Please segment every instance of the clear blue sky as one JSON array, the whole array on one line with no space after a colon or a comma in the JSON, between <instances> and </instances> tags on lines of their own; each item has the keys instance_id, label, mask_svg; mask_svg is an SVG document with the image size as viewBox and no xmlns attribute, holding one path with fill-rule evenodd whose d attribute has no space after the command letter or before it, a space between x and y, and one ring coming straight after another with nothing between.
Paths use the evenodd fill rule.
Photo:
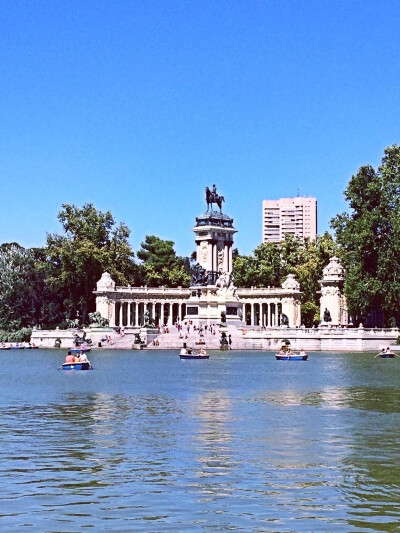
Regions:
<instances>
[{"instance_id":1,"label":"clear blue sky","mask_svg":"<svg viewBox=\"0 0 400 533\"><path fill-rule=\"evenodd\" d=\"M318 197L319 234L328 229L330 218L346 208L342 193L351 175L364 163L379 164L385 146L400 142L400 1L224 1L133 1L1 0L0 5L0 175L2 207L0 211L0 242L16 241L25 246L44 245L46 233L62 230L56 217L62 203L93 203L98 209L107 210L130 227L132 245L136 251L147 233L175 241L178 254L189 255L194 249L193 219L205 210L204 187L215 183L226 199L225 211L234 218L238 233L236 242L241 253L250 253L261 241L261 200L298 194Z\"/></svg>"}]
</instances>

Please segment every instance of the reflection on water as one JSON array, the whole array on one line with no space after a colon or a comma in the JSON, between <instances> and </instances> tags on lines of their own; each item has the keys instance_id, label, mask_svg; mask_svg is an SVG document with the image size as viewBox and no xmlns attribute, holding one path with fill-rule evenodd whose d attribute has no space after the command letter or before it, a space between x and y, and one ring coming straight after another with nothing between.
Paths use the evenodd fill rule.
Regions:
<instances>
[{"instance_id":1,"label":"reflection on water","mask_svg":"<svg viewBox=\"0 0 400 533\"><path fill-rule=\"evenodd\" d=\"M202 363L184 364L173 353L120 353L115 367L115 354L96 353L96 372L67 375L54 371L57 366L47 353L3 362L0 431L0 530L74 531L91 526L103 531L220 531L231 528L246 531L398 531L399 518L399 490L400 468L397 450L400 434L398 366L379 365L363 354L312 355L306 365L282 364L264 354L227 352ZM28 363L37 356L42 371L32 375Z\"/></svg>"}]
</instances>

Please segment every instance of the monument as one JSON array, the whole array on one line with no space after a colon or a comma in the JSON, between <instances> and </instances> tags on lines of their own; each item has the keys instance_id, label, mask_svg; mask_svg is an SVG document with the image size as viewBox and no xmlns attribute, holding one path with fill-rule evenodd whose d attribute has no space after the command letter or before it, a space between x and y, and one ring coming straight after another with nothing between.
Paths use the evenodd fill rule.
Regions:
<instances>
[{"instance_id":1,"label":"monument","mask_svg":"<svg viewBox=\"0 0 400 533\"><path fill-rule=\"evenodd\" d=\"M343 292L344 283L345 279L344 274L344 269L341 264L340 259L336 257L332 257L328 265L323 270L323 279L319 281L321 288L320 308L321 326L336 326L348 324L348 316L346 306L346 301Z\"/></svg>"},{"instance_id":2,"label":"monument","mask_svg":"<svg viewBox=\"0 0 400 533\"><path fill-rule=\"evenodd\" d=\"M241 305L237 293L232 273L232 266L233 236L237 231L233 225L233 219L222 212L222 204L225 200L223 196L219 195L214 184L212 190L206 187L206 195L207 211L196 218L196 224L193 230L196 236L195 241L197 246L196 255L196 263L190 287L190 296L186 302L186 320L191 320L194 324L205 323L219 323L221 315L225 317L226 324L234 324L241 325L242 321ZM219 211L212 210L214 204L218 205Z\"/></svg>"}]
</instances>

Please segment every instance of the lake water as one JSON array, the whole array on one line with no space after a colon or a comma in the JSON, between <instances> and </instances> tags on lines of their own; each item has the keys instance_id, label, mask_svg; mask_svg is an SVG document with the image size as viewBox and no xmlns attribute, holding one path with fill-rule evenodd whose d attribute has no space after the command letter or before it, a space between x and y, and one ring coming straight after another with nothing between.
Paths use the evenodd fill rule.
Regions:
<instances>
[{"instance_id":1,"label":"lake water","mask_svg":"<svg viewBox=\"0 0 400 533\"><path fill-rule=\"evenodd\" d=\"M374 359L374 354L312 353L307 362L276 361L273 352L216 352L206 361L181 361L175 351L94 351L89 355L95 371L79 372L56 371L65 358L62 350L1 352L0 397L0 531L74 532L94 528L98 531L170 531L317 532L400 531L400 384L400 359L386 360Z\"/></svg>"}]
</instances>

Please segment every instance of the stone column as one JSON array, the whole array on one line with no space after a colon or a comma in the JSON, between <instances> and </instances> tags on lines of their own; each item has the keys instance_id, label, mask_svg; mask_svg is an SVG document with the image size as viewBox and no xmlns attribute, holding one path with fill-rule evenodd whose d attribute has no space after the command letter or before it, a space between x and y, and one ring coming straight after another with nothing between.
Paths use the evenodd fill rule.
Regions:
<instances>
[{"instance_id":1,"label":"stone column","mask_svg":"<svg viewBox=\"0 0 400 533\"><path fill-rule=\"evenodd\" d=\"M212 269L212 262L213 250L213 246L209 241L208 245L207 256L207 270L209 273Z\"/></svg>"},{"instance_id":2,"label":"stone column","mask_svg":"<svg viewBox=\"0 0 400 533\"><path fill-rule=\"evenodd\" d=\"M213 244L213 271L218 271L218 261L217 248L217 244Z\"/></svg>"},{"instance_id":3,"label":"stone column","mask_svg":"<svg viewBox=\"0 0 400 533\"><path fill-rule=\"evenodd\" d=\"M160 326L164 326L164 314L165 310L164 306L164 302L163 301L160 305L161 310L160 313L161 313Z\"/></svg>"},{"instance_id":4,"label":"stone column","mask_svg":"<svg viewBox=\"0 0 400 533\"><path fill-rule=\"evenodd\" d=\"M231 272L232 272L233 260L233 255L232 244L230 244L229 247L229 251L228 258L229 256L228 267L228 271Z\"/></svg>"},{"instance_id":5,"label":"stone column","mask_svg":"<svg viewBox=\"0 0 400 533\"><path fill-rule=\"evenodd\" d=\"M112 301L111 304L111 312L110 321L110 325L115 327L115 301Z\"/></svg>"},{"instance_id":6,"label":"stone column","mask_svg":"<svg viewBox=\"0 0 400 533\"><path fill-rule=\"evenodd\" d=\"M127 307L127 326L131 326L131 302L128 302Z\"/></svg>"},{"instance_id":7,"label":"stone column","mask_svg":"<svg viewBox=\"0 0 400 533\"><path fill-rule=\"evenodd\" d=\"M139 307L138 302L135 302L135 318L134 325L137 326L139 325L139 317L138 319L139 311Z\"/></svg>"},{"instance_id":8,"label":"stone column","mask_svg":"<svg viewBox=\"0 0 400 533\"><path fill-rule=\"evenodd\" d=\"M226 272L230 271L229 270L229 248L228 244L225 243L224 248L224 261L223 270Z\"/></svg>"},{"instance_id":9,"label":"stone column","mask_svg":"<svg viewBox=\"0 0 400 533\"><path fill-rule=\"evenodd\" d=\"M251 302L251 325L255 325L255 310L254 306L255 306L254 302Z\"/></svg>"},{"instance_id":10,"label":"stone column","mask_svg":"<svg viewBox=\"0 0 400 533\"><path fill-rule=\"evenodd\" d=\"M179 322L182 323L182 305L181 303L177 304L179 305Z\"/></svg>"},{"instance_id":11,"label":"stone column","mask_svg":"<svg viewBox=\"0 0 400 533\"><path fill-rule=\"evenodd\" d=\"M119 316L119 322L120 328L123 324L122 322L123 318L123 301L120 301Z\"/></svg>"}]
</instances>

